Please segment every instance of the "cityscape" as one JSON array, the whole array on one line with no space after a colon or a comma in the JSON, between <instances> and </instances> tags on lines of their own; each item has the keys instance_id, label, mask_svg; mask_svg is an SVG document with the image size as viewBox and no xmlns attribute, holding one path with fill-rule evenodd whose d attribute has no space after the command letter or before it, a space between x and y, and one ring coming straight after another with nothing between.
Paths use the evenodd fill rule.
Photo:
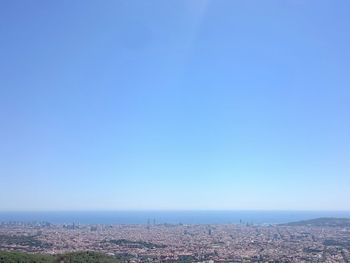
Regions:
<instances>
[{"instance_id":1,"label":"cityscape","mask_svg":"<svg viewBox=\"0 0 350 263\"><path fill-rule=\"evenodd\" d=\"M0 226L0 250L42 254L60 254L83 251L93 251L121 259L125 262L276 262L350 262L350 225L348 220L346 224L306 223L278 225L252 225L248 223L230 224L158 224L150 221L146 224L89 225L69 224L51 224L47 222L35 222L31 223L15 222L3 222Z\"/></svg>"},{"instance_id":2,"label":"cityscape","mask_svg":"<svg viewBox=\"0 0 350 263\"><path fill-rule=\"evenodd\" d=\"M48 0L0 0L0 263L350 263L350 0Z\"/></svg>"}]
</instances>

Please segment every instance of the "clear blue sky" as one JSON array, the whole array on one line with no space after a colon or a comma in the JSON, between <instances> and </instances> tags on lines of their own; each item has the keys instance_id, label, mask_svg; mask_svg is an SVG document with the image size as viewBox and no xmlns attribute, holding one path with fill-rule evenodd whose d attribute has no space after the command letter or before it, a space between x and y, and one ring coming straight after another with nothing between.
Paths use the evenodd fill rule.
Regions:
<instances>
[{"instance_id":1,"label":"clear blue sky","mask_svg":"<svg viewBox=\"0 0 350 263\"><path fill-rule=\"evenodd\" d=\"M289 1L173 0L129 1L108 0L100 1L32 1L2 0L0 7L0 210L223 209L350 210L350 1L312 1L293 0Z\"/></svg>"}]
</instances>

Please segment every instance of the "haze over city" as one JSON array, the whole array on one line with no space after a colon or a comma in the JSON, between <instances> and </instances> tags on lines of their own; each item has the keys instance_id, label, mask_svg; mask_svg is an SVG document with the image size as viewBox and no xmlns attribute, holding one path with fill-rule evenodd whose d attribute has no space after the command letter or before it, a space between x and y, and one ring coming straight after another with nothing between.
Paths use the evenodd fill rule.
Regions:
<instances>
[{"instance_id":1,"label":"haze over city","mask_svg":"<svg viewBox=\"0 0 350 263\"><path fill-rule=\"evenodd\" d=\"M350 1L181 1L110 1L13 1L0 1L0 211L128 210L350 210L349 174L350 140L350 51Z\"/></svg>"}]
</instances>

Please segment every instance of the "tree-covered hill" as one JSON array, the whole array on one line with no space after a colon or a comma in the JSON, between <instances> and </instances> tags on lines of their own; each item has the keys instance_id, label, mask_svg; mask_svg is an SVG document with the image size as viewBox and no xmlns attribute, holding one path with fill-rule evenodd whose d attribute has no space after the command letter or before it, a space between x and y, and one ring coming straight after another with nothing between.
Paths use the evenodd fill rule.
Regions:
<instances>
[{"instance_id":1,"label":"tree-covered hill","mask_svg":"<svg viewBox=\"0 0 350 263\"><path fill-rule=\"evenodd\" d=\"M15 252L10 252L0 251L0 263L51 263L55 262L56 257L45 255L41 255L25 253Z\"/></svg>"},{"instance_id":2,"label":"tree-covered hill","mask_svg":"<svg viewBox=\"0 0 350 263\"><path fill-rule=\"evenodd\" d=\"M79 252L69 253L62 255L53 256L49 255L42 255L25 253L15 252L10 252L0 251L0 263L119 263L124 261L109 256L98 253L92 252Z\"/></svg>"}]
</instances>

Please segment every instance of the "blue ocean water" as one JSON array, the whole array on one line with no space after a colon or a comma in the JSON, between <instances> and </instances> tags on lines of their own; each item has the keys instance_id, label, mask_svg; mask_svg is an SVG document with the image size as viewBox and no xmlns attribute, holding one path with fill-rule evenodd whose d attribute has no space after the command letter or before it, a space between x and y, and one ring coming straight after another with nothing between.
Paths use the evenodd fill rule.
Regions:
<instances>
[{"instance_id":1,"label":"blue ocean water","mask_svg":"<svg viewBox=\"0 0 350 263\"><path fill-rule=\"evenodd\" d=\"M247 211L115 211L97 212L89 211L83 212L0 212L0 222L17 221L27 222L40 221L44 221L56 224L66 224L70 223L87 224L147 224L147 222L161 224L165 223L174 224L219 224L238 223L241 221L246 223L261 224L276 224L316 218L321 217L350 217L350 211L341 211L337 212L333 211Z\"/></svg>"}]
</instances>

